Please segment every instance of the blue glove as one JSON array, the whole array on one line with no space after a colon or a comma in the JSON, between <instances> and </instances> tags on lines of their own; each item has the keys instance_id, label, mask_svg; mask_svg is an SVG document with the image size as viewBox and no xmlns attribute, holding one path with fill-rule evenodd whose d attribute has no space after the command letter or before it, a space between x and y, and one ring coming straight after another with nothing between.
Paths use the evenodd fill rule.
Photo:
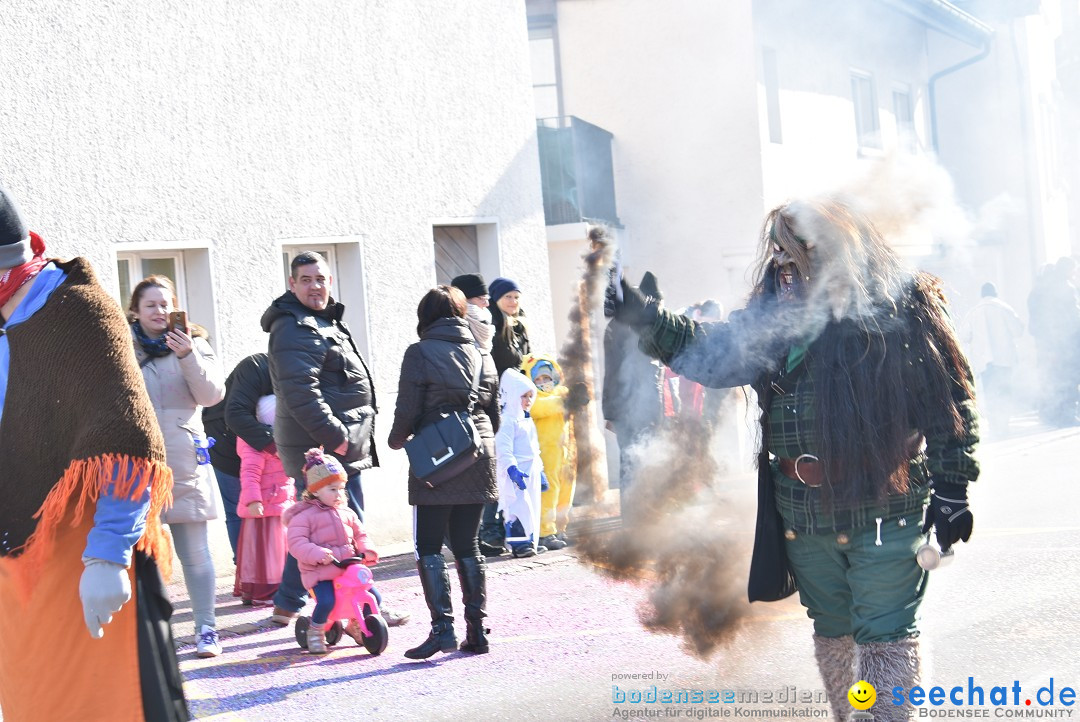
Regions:
<instances>
[{"instance_id":1,"label":"blue glove","mask_svg":"<svg viewBox=\"0 0 1080 722\"><path fill-rule=\"evenodd\" d=\"M512 465L507 469L507 473L511 480L519 489L524 490L526 489L525 479L526 479L530 476L521 472L516 465Z\"/></svg>"},{"instance_id":2,"label":"blue glove","mask_svg":"<svg viewBox=\"0 0 1080 722\"><path fill-rule=\"evenodd\" d=\"M542 471L541 474L541 491L545 492L549 490L550 486L546 473Z\"/></svg>"}]
</instances>

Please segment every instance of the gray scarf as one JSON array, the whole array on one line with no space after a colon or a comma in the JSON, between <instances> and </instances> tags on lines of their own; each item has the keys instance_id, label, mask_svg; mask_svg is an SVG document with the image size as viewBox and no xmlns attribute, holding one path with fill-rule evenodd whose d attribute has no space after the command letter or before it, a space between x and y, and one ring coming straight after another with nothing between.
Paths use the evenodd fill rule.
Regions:
<instances>
[{"instance_id":1,"label":"gray scarf","mask_svg":"<svg viewBox=\"0 0 1080 722\"><path fill-rule=\"evenodd\" d=\"M467 303L466 318L473 336L478 346L485 351L490 351L492 347L492 339L494 331L491 314L488 309Z\"/></svg>"}]
</instances>

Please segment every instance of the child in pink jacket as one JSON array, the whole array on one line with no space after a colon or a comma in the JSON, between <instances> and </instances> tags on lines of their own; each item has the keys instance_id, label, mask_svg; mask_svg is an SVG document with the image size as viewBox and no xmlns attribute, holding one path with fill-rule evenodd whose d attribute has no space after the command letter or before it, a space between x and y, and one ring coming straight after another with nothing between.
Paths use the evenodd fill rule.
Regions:
<instances>
[{"instance_id":1,"label":"child in pink jacket","mask_svg":"<svg viewBox=\"0 0 1080 722\"><path fill-rule=\"evenodd\" d=\"M326 654L325 630L327 621L336 601L332 580L343 574L345 570L334 565L332 561L363 555L373 562L378 560L377 552L367 546L367 535L357 514L348 508L345 487L348 476L336 458L317 449L312 449L305 453L306 462L303 468L306 484L302 500L284 513L289 551L297 561L303 585L311 590L316 601L307 635L307 649L312 654ZM345 632L362 644L362 637L357 620L350 620Z\"/></svg>"},{"instance_id":2,"label":"child in pink jacket","mask_svg":"<svg viewBox=\"0 0 1080 722\"><path fill-rule=\"evenodd\" d=\"M240 596L244 605L270 605L280 583L286 554L286 534L281 515L294 504L295 492L293 480L286 475L273 443L260 452L238 437L236 443L241 463L240 475L241 489L237 509L242 521L238 543L234 596ZM256 419L272 427L275 411L275 396L268 395L260 398L256 408Z\"/></svg>"}]
</instances>

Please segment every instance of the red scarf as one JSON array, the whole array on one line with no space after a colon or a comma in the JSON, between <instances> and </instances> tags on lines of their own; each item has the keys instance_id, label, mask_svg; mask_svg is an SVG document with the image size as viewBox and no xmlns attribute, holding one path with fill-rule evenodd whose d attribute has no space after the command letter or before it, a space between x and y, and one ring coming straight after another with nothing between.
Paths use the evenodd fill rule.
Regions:
<instances>
[{"instance_id":1,"label":"red scarf","mask_svg":"<svg viewBox=\"0 0 1080 722\"><path fill-rule=\"evenodd\" d=\"M6 304L24 284L34 278L50 260L44 258L45 246L42 238L37 234L30 231L31 246L34 256L31 260L19 266L12 268L0 278L0 307Z\"/></svg>"}]
</instances>

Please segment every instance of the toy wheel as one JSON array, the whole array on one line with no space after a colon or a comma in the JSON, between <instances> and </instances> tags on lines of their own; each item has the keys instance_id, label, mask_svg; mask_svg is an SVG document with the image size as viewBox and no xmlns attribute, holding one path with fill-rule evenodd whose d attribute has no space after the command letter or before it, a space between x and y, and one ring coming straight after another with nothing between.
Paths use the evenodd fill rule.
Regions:
<instances>
[{"instance_id":1,"label":"toy wheel","mask_svg":"<svg viewBox=\"0 0 1080 722\"><path fill-rule=\"evenodd\" d=\"M326 645L335 645L340 639L342 635L342 625L340 621L335 621L331 626L326 629L325 634Z\"/></svg>"},{"instance_id":2,"label":"toy wheel","mask_svg":"<svg viewBox=\"0 0 1080 722\"><path fill-rule=\"evenodd\" d=\"M296 640L300 647L307 650L307 634L310 624L310 618L303 616L297 618L294 626Z\"/></svg>"},{"instance_id":3,"label":"toy wheel","mask_svg":"<svg viewBox=\"0 0 1080 722\"><path fill-rule=\"evenodd\" d=\"M384 619L379 615L366 615L365 622L372 635L363 637L363 644L366 650L373 655L379 655L386 649L388 642L388 628Z\"/></svg>"}]
</instances>

